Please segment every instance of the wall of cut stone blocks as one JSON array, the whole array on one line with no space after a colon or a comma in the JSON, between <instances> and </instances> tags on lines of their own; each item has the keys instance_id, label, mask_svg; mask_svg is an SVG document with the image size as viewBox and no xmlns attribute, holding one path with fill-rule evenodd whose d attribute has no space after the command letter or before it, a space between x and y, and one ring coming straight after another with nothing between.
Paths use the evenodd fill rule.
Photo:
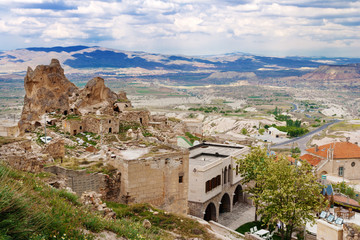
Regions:
<instances>
[{"instance_id":1,"label":"wall of cut stone blocks","mask_svg":"<svg viewBox=\"0 0 360 240\"><path fill-rule=\"evenodd\" d=\"M122 161L117 163L121 165L122 173L122 180L123 194L127 195L126 199L130 202L139 203L149 203L166 211L182 214L187 214L188 210L187 204L188 188L188 151L178 152L158 155L146 159ZM182 183L178 182L180 177L182 177Z\"/></svg>"},{"instance_id":2,"label":"wall of cut stone blocks","mask_svg":"<svg viewBox=\"0 0 360 240\"><path fill-rule=\"evenodd\" d=\"M66 186L71 188L77 195L81 196L82 193L86 191L94 191L100 193L104 192L106 189L106 184L105 175L100 173L92 173L90 174L85 171L87 170L81 170L79 171L67 169L57 166L52 166L44 169L46 172L50 172L57 175L61 176L66 177Z\"/></svg>"},{"instance_id":3,"label":"wall of cut stone blocks","mask_svg":"<svg viewBox=\"0 0 360 240\"><path fill-rule=\"evenodd\" d=\"M118 117L120 121L135 122L136 122L144 126L148 126L149 125L150 117L150 113L146 110L128 110L130 111L125 111L119 114Z\"/></svg>"}]
</instances>

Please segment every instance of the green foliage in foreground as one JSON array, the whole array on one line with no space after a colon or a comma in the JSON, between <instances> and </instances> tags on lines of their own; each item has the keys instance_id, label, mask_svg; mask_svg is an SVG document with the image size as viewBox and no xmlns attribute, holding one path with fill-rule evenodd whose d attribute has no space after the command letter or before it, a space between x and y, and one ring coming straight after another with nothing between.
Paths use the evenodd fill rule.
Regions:
<instances>
[{"instance_id":1,"label":"green foliage in foreground","mask_svg":"<svg viewBox=\"0 0 360 240\"><path fill-rule=\"evenodd\" d=\"M247 191L253 194L252 198L255 204L258 208L256 212L262 216L262 221L270 225L280 222L282 226L280 230L281 238L286 240L291 239L292 232L299 227L301 228L306 222L314 222L315 218L315 213L319 212L326 207L327 203L325 199L320 193L321 186L317 182L316 176L313 175L311 166L305 162L300 166L292 165L286 158L279 156L275 159L266 155L266 150L258 147L252 149L252 151L242 159L237 161L240 167L240 174L244 177L243 182L255 181L254 187L250 187Z\"/></svg>"},{"instance_id":2,"label":"green foliage in foreground","mask_svg":"<svg viewBox=\"0 0 360 240\"><path fill-rule=\"evenodd\" d=\"M79 203L77 196L62 190L58 190L50 187L35 178L32 174L24 173L13 170L1 163L0 164L0 239L81 239L94 239L93 232L100 232L104 230L112 231L118 235L123 236L129 239L166 239L167 237L156 226L146 230L141 223L127 218L122 218L115 220L109 220L105 219L93 211L90 211ZM90 231L90 233L84 233L84 229Z\"/></svg>"},{"instance_id":3,"label":"green foliage in foreground","mask_svg":"<svg viewBox=\"0 0 360 240\"><path fill-rule=\"evenodd\" d=\"M134 221L141 222L146 219L150 221L153 226L166 230L174 232L186 238L198 238L206 240L210 240L214 239L214 236L210 235L203 226L199 223L192 220L188 218L168 213L161 210L154 209L154 208L147 204L142 204L128 205L111 202L107 202L107 206L114 210L118 217L127 218L133 219Z\"/></svg>"}]
</instances>

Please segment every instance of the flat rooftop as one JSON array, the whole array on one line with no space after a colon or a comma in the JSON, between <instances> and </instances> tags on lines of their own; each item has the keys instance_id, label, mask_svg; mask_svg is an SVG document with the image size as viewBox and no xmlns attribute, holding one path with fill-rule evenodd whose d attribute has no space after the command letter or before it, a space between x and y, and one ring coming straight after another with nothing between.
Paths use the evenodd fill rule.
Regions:
<instances>
[{"instance_id":1,"label":"flat rooftop","mask_svg":"<svg viewBox=\"0 0 360 240\"><path fill-rule=\"evenodd\" d=\"M235 156L238 152L244 148L244 146L231 145L212 143L202 143L200 144L189 148L190 152L189 157L189 161L191 165L195 165L204 166L209 164L222 158L226 158L230 156Z\"/></svg>"}]
</instances>

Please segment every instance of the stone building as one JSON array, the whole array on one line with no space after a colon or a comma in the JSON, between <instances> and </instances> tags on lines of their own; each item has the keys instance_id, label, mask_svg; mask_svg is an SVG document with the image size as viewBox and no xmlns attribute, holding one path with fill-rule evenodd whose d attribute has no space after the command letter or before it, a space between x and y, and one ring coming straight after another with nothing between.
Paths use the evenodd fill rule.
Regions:
<instances>
[{"instance_id":1,"label":"stone building","mask_svg":"<svg viewBox=\"0 0 360 240\"><path fill-rule=\"evenodd\" d=\"M134 109L130 109L132 110L125 111L121 113L119 113L118 118L120 121L133 122L139 123L141 125L146 127L149 126L150 118L150 113L148 110Z\"/></svg>"},{"instance_id":2,"label":"stone building","mask_svg":"<svg viewBox=\"0 0 360 240\"><path fill-rule=\"evenodd\" d=\"M19 128L17 124L11 121L1 119L0 130L0 136L7 137L17 137L19 134Z\"/></svg>"},{"instance_id":3,"label":"stone building","mask_svg":"<svg viewBox=\"0 0 360 240\"><path fill-rule=\"evenodd\" d=\"M75 135L81 132L90 132L99 134L112 133L119 133L119 120L115 116L99 115L86 115L86 116L67 119L63 121L63 127L64 131L70 133L71 135Z\"/></svg>"},{"instance_id":4,"label":"stone building","mask_svg":"<svg viewBox=\"0 0 360 240\"><path fill-rule=\"evenodd\" d=\"M121 198L124 203L149 203L164 210L175 213L184 215L188 213L188 185L189 181L188 176L189 158L187 150L174 149L168 146L158 146L154 149L142 148L136 148L124 150L111 149L113 159L109 163L117 168L121 173Z\"/></svg>"},{"instance_id":5,"label":"stone building","mask_svg":"<svg viewBox=\"0 0 360 240\"><path fill-rule=\"evenodd\" d=\"M336 142L320 146L316 146L312 148L306 150L308 153L301 156L300 159L307 161L312 165L313 165L316 170L317 175L319 176L328 174L334 176L343 177L349 180L360 180L360 147L356 144L346 141L348 142Z\"/></svg>"},{"instance_id":6,"label":"stone building","mask_svg":"<svg viewBox=\"0 0 360 240\"><path fill-rule=\"evenodd\" d=\"M246 154L251 150L248 147L236 145L229 145L213 143L203 143L190 148L189 165L189 189L188 198L190 214L206 220L212 220L217 221L220 214L224 212L231 212L235 203L247 201L247 199L243 192L243 188L240 183L241 177L237 172L238 167L235 160Z\"/></svg>"}]
</instances>

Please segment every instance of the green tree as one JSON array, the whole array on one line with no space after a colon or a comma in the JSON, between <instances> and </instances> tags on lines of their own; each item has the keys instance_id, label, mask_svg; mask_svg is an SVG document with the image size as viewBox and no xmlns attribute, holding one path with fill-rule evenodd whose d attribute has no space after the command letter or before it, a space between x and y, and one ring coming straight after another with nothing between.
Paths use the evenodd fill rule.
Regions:
<instances>
[{"instance_id":1,"label":"green tree","mask_svg":"<svg viewBox=\"0 0 360 240\"><path fill-rule=\"evenodd\" d=\"M327 202L320 193L321 187L313 173L310 165L305 162L300 166L291 165L288 160L282 157L278 157L276 161L266 158L263 164L261 174L256 175L255 181L261 183L262 189L254 199L258 207L258 214L262 214L262 221L271 224L275 224L279 222L282 226L280 229L281 239L286 240L291 239L291 235L295 228L304 226L308 222L315 222L315 214L326 207Z\"/></svg>"},{"instance_id":2,"label":"green tree","mask_svg":"<svg viewBox=\"0 0 360 240\"><path fill-rule=\"evenodd\" d=\"M239 165L238 172L244 178L240 181L244 184L250 183L246 191L254 196L253 197L255 204L256 210L258 207L256 199L262 191L262 187L263 183L259 180L259 175L263 174L266 165L267 159L271 158L267 154L266 149L263 149L259 147L253 147L250 153L243 158L236 161ZM257 221L257 210L255 212L255 221Z\"/></svg>"},{"instance_id":3,"label":"green tree","mask_svg":"<svg viewBox=\"0 0 360 240\"><path fill-rule=\"evenodd\" d=\"M241 133L244 135L246 135L248 132L246 128L242 128Z\"/></svg>"}]
</instances>

